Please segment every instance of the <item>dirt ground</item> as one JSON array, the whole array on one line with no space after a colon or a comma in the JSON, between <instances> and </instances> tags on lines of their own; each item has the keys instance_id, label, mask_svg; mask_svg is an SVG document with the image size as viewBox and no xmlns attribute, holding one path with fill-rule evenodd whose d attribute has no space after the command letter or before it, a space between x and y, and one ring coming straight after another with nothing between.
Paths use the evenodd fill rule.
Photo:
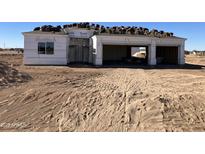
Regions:
<instances>
[{"instance_id":1,"label":"dirt ground","mask_svg":"<svg viewBox=\"0 0 205 154\"><path fill-rule=\"evenodd\" d=\"M186 62L191 65L179 68L172 67L160 68L95 68L89 67L83 68L79 67L55 66L22 66L22 55L18 54L0 54L0 61L9 67L28 76L25 81L11 83L6 86L0 87L0 131L205 131L205 65L205 57L186 56Z\"/></svg>"}]
</instances>

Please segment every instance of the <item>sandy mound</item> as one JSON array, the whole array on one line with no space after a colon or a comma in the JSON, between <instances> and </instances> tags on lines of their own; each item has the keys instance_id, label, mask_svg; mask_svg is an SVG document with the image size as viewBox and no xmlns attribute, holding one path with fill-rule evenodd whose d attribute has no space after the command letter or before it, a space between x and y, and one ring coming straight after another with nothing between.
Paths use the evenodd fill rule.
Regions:
<instances>
[{"instance_id":1,"label":"sandy mound","mask_svg":"<svg viewBox=\"0 0 205 154\"><path fill-rule=\"evenodd\" d=\"M13 85L17 83L20 83L28 81L30 79L32 78L27 74L25 73L22 73L11 67L10 67L5 63L0 63L0 88L7 86Z\"/></svg>"}]
</instances>

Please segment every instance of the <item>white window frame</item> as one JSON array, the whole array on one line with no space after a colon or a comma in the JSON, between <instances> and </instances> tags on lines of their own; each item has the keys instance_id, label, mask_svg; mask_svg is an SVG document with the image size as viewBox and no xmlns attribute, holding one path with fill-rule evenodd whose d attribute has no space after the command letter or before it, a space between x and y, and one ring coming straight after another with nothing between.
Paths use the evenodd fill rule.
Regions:
<instances>
[{"instance_id":1,"label":"white window frame","mask_svg":"<svg viewBox=\"0 0 205 154\"><path fill-rule=\"evenodd\" d=\"M38 42L38 54L41 55L54 55L54 42ZM52 54L48 54L47 51L47 43L53 43L53 53ZM39 43L44 43L45 45L45 53L39 53Z\"/></svg>"}]
</instances>

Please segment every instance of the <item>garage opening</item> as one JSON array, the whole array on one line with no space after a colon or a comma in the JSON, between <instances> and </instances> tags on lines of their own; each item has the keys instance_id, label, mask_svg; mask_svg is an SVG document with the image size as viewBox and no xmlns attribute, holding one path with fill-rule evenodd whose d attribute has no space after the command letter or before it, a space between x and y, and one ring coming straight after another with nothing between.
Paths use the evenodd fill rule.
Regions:
<instances>
[{"instance_id":1,"label":"garage opening","mask_svg":"<svg viewBox=\"0 0 205 154\"><path fill-rule=\"evenodd\" d=\"M143 46L125 45L103 45L103 64L129 64L134 65L139 64L137 65L143 64L147 64L148 58L148 48L147 46Z\"/></svg>"},{"instance_id":2,"label":"garage opening","mask_svg":"<svg viewBox=\"0 0 205 154\"><path fill-rule=\"evenodd\" d=\"M175 64L173 65L178 64L178 47L176 47L170 46L172 47L165 46L167 47L163 46L157 46L156 49L156 56L157 64L166 64L170 65Z\"/></svg>"}]
</instances>

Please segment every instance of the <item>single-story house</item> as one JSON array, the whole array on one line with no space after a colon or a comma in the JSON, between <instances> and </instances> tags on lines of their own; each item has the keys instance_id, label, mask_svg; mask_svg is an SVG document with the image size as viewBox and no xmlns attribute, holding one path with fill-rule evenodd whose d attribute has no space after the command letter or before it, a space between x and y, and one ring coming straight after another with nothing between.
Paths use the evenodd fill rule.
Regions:
<instances>
[{"instance_id":1,"label":"single-story house","mask_svg":"<svg viewBox=\"0 0 205 154\"><path fill-rule=\"evenodd\" d=\"M167 36L161 31L155 35L150 35L157 30L153 31L145 31L148 33L140 33L142 28L141 29L137 29L133 32L129 33L129 26L127 33L115 32L108 32L102 31L102 33L91 28L83 28L68 26L70 27L64 27L57 31L47 30L41 30L41 28L30 32L24 32L24 65L67 65L73 63L81 63L97 65L101 65L109 63L128 63L137 64L141 62L140 60L136 60L136 57L132 55L132 51L138 48L141 48L145 51L146 55L143 62L149 65L166 64L180 64L180 65L185 63L184 56L185 40L187 39L174 36Z\"/></svg>"}]
</instances>

